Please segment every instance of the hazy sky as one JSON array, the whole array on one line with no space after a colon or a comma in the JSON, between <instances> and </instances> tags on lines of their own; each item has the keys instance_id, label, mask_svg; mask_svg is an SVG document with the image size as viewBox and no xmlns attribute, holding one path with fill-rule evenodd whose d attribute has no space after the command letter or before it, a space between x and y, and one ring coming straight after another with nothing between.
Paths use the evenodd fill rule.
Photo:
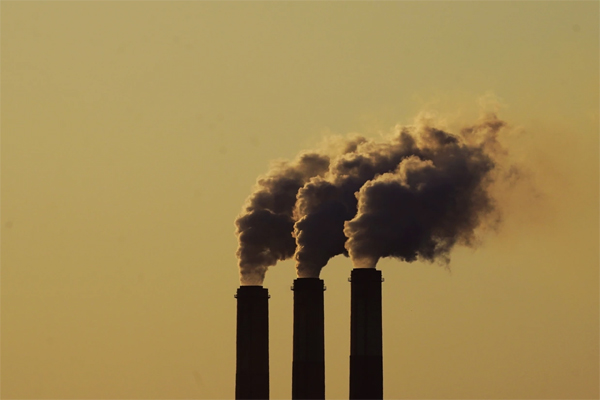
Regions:
<instances>
[{"instance_id":1,"label":"hazy sky","mask_svg":"<svg viewBox=\"0 0 600 400\"><path fill-rule=\"evenodd\" d=\"M511 126L505 139L511 158L524 170L521 183L499 193L505 219L498 233L486 232L478 249L456 248L448 271L437 265L383 260L384 385L385 398L436 399L500 398L504 399L599 398L599 2L158 2L44 2L2 1L1 18L2 149L1 398L228 399L235 395L235 290L239 286L233 222L257 177L268 169L270 159L293 158L300 150L315 147L326 134L358 132L371 137L391 130L396 123L408 124L422 110L435 111L452 127L475 121L481 108L494 108ZM350 260L337 256L324 269L326 312L326 397L348 398ZM291 397L293 261L286 261L270 269L264 285L270 290L271 398Z\"/></svg>"}]
</instances>

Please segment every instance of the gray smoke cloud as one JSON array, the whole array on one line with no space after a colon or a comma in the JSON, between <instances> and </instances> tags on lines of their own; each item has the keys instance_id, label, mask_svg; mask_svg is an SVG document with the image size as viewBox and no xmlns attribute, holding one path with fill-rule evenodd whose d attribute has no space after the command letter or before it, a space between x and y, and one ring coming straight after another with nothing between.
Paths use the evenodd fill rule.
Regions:
<instances>
[{"instance_id":1,"label":"gray smoke cloud","mask_svg":"<svg viewBox=\"0 0 600 400\"><path fill-rule=\"evenodd\" d=\"M496 165L492 156L485 148L491 144L492 136L504 125L496 121L489 121L479 127L469 128L470 132L488 130L482 143L473 145L462 141L460 137L425 126L418 132L420 152L403 159L393 171L378 176L363 185L357 195L358 207L356 216L344 224L344 232L348 239L345 245L356 267L374 267L380 257L395 257L408 262L420 259L430 261L439 260L448 263L450 251L455 244L474 245L475 231L480 225L483 219L495 210L494 201L487 190L494 179L492 173Z\"/></svg>"},{"instance_id":2,"label":"gray smoke cloud","mask_svg":"<svg viewBox=\"0 0 600 400\"><path fill-rule=\"evenodd\" d=\"M315 153L306 153L300 155L293 163L283 162L275 164L265 176L258 179L255 190L248 198L242 214L236 219L235 224L239 245L236 253L239 259L240 277L242 285L261 285L268 267L276 264L277 260L284 260L293 256L296 248L295 240L292 234L294 225L294 211L297 192L310 178L324 174L327 170L329 165L329 157Z\"/></svg>"},{"instance_id":3,"label":"gray smoke cloud","mask_svg":"<svg viewBox=\"0 0 600 400\"><path fill-rule=\"evenodd\" d=\"M454 244L474 245L476 228L493 215L497 216L495 204L489 189L495 178L499 160L505 153L498 141L498 132L507 125L493 114L488 114L477 123L453 134L434 127L430 121L421 120L413 126L399 127L393 135L377 141L358 136L338 141L330 157L312 153L309 162L299 160L260 180L256 192L250 197L246 213L237 220L240 245L238 252L242 276L254 276L249 271L260 271L261 280L267 267L294 254L299 277L317 277L330 258L340 254L349 255L356 267L373 267L381 257L395 257L408 262L421 260L447 262ZM288 183L284 211L257 205L257 198L270 199L292 175L292 183ZM311 167L312 174L299 172L318 161L319 168Z\"/></svg>"},{"instance_id":4,"label":"gray smoke cloud","mask_svg":"<svg viewBox=\"0 0 600 400\"><path fill-rule=\"evenodd\" d=\"M297 245L296 257L298 277L318 277L321 269L331 258L339 254L348 255L345 245L347 238L344 232L344 224L356 215L358 201L356 195L364 184L379 175L394 170L401 160L418 152L414 139L405 129L398 134L382 142L370 141L364 138L356 139L357 146L334 160L325 176L310 181L299 191L296 212L296 223L294 227Z\"/></svg>"}]
</instances>

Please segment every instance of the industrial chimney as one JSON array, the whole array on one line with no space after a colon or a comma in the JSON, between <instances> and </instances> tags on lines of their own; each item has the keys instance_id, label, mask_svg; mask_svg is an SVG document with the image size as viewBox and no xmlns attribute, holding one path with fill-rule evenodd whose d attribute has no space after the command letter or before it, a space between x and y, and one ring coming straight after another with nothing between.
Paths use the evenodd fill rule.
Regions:
<instances>
[{"instance_id":1,"label":"industrial chimney","mask_svg":"<svg viewBox=\"0 0 600 400\"><path fill-rule=\"evenodd\" d=\"M292 399L296 400L303 399L325 399L325 367L324 344L324 285L323 280L316 278L297 278L292 289L294 293L293 355L292 376Z\"/></svg>"},{"instance_id":2,"label":"industrial chimney","mask_svg":"<svg viewBox=\"0 0 600 400\"><path fill-rule=\"evenodd\" d=\"M237 291L237 328L236 349L237 353L236 366L236 387L235 396L236 400L247 399L269 399L269 343L268 320L268 301L269 297L268 290L260 286L241 286Z\"/></svg>"},{"instance_id":3,"label":"industrial chimney","mask_svg":"<svg viewBox=\"0 0 600 400\"><path fill-rule=\"evenodd\" d=\"M382 348L382 278L381 271L369 268L359 269L354 268L351 272L351 340L350 363L350 399L383 399L383 371Z\"/></svg>"}]
</instances>

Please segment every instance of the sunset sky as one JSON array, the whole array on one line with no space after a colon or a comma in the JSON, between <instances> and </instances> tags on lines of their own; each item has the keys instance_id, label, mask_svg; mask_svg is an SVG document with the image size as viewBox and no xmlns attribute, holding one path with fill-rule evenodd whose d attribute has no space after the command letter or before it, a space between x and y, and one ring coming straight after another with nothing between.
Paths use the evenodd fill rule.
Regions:
<instances>
[{"instance_id":1,"label":"sunset sky","mask_svg":"<svg viewBox=\"0 0 600 400\"><path fill-rule=\"evenodd\" d=\"M390 399L579 399L599 397L599 2L593 1L403 2L1 1L1 397L7 399L229 399L235 396L235 291L239 285L234 221L257 179L274 159L291 159L333 134L359 133L372 138L392 131L396 124L411 124L419 113L433 115L450 130L475 122L482 111L494 111L510 125L502 139L510 161L521 169L520 181L497 192L503 220L497 231L483 231L478 248L455 247L449 268L425 262L406 263L386 258L377 265L383 272L384 397ZM348 398L351 260L339 255L320 274L325 283L326 394L329 399ZM271 399L291 398L293 259L270 268L264 284L270 291Z\"/></svg>"}]
</instances>

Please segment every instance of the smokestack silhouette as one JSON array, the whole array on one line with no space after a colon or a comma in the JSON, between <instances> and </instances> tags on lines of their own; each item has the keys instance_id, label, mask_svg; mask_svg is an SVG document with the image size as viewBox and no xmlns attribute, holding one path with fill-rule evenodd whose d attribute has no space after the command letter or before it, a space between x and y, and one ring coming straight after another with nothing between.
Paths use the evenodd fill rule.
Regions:
<instances>
[{"instance_id":1,"label":"smokestack silhouette","mask_svg":"<svg viewBox=\"0 0 600 400\"><path fill-rule=\"evenodd\" d=\"M411 126L396 126L393 133L378 140L357 136L338 140L333 147L299 155L293 162L279 162L264 176L260 178L235 222L239 246L237 250L241 285L262 285L268 267L294 256L298 277L294 284L294 337L292 398L297 399L324 399L324 336L323 281L319 279L320 271L333 256L343 254L350 257L355 268L352 272L351 372L350 399L382 399L381 271L374 270L380 257L393 257L406 262L421 261L449 263L451 251L456 244L475 246L478 242L477 232L488 223L495 228L501 220L492 191L494 181L514 175L514 168L506 169L507 154L498 140L499 133L507 124L492 113L487 113L474 124L451 133L434 126L431 120L421 117ZM248 376L258 372L248 370L243 354L245 344L238 315L238 387L251 387ZM268 360L255 362L266 367L268 397ZM268 343L265 311L264 340ZM257 327L246 322L248 331ZM267 347L257 358L269 353ZM241 303L238 299L238 314Z\"/></svg>"},{"instance_id":2,"label":"smokestack silhouette","mask_svg":"<svg viewBox=\"0 0 600 400\"><path fill-rule=\"evenodd\" d=\"M381 287L382 280L381 271L373 269L352 269L351 274L351 340L350 363L350 390L349 399L383 399L383 369L382 346L382 296Z\"/></svg>"},{"instance_id":3,"label":"smokestack silhouette","mask_svg":"<svg viewBox=\"0 0 600 400\"><path fill-rule=\"evenodd\" d=\"M325 399L325 370L324 347L324 285L323 280L316 278L299 278L294 281L294 310L293 343L292 388L292 399Z\"/></svg>"},{"instance_id":4,"label":"smokestack silhouette","mask_svg":"<svg viewBox=\"0 0 600 400\"><path fill-rule=\"evenodd\" d=\"M246 399L269 399L269 343L268 320L268 301L269 297L268 290L260 286L243 286L237 289L237 329L236 348L237 352L236 367L236 385L235 398L239 400Z\"/></svg>"}]
</instances>

